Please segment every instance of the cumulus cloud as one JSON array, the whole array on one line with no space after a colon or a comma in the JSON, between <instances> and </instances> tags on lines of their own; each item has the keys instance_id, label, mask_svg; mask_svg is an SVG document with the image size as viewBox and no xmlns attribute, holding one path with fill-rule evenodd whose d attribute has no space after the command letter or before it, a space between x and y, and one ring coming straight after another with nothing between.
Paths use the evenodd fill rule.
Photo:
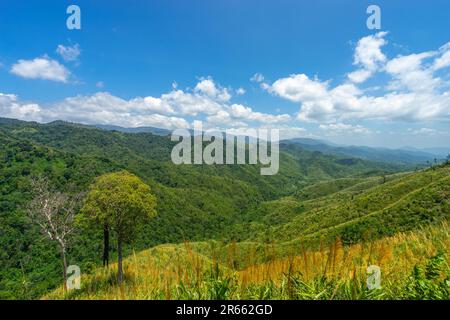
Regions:
<instances>
[{"instance_id":1,"label":"cumulus cloud","mask_svg":"<svg viewBox=\"0 0 450 320\"><path fill-rule=\"evenodd\" d=\"M239 104L232 104L228 109L233 117L250 121L256 121L264 123L276 123L289 121L291 119L290 115L286 114L278 115L266 114L268 113L255 112L249 107Z\"/></svg>"},{"instance_id":2,"label":"cumulus cloud","mask_svg":"<svg viewBox=\"0 0 450 320\"><path fill-rule=\"evenodd\" d=\"M438 50L396 57L390 60L384 55L380 48L386 44L384 31L375 35L362 38L355 49L354 63L362 68L348 75L349 81L331 87L331 82L309 77L305 74L295 74L277 80L267 87L268 91L274 95L300 104L300 110L297 116L298 120L326 123L334 123L354 119L365 119L414 121L450 118L450 93L447 83L435 75L436 70L440 70L447 67L447 54L450 48L449 44L445 45ZM359 84L376 72L385 73L390 79L382 94L377 96L369 94L371 90L359 88Z\"/></svg>"},{"instance_id":3,"label":"cumulus cloud","mask_svg":"<svg viewBox=\"0 0 450 320\"><path fill-rule=\"evenodd\" d=\"M243 88L241 87L237 89L236 92L237 95L244 95L246 92L247 91Z\"/></svg>"},{"instance_id":4,"label":"cumulus cloud","mask_svg":"<svg viewBox=\"0 0 450 320\"><path fill-rule=\"evenodd\" d=\"M214 81L210 78L206 78L208 79L203 79L199 82L197 84L194 91L204 94L209 97L216 100L221 101L225 101L223 102L230 100L231 96L226 88L222 88L222 87L216 85Z\"/></svg>"},{"instance_id":5,"label":"cumulus cloud","mask_svg":"<svg viewBox=\"0 0 450 320\"><path fill-rule=\"evenodd\" d=\"M174 90L168 93L162 94L160 98L155 98L161 100L161 103L167 106L170 106L170 109L177 113L185 115L196 116L202 113L209 115L215 114L219 111L223 109L222 103L211 98L210 96L199 93L186 92L182 90Z\"/></svg>"},{"instance_id":6,"label":"cumulus cloud","mask_svg":"<svg viewBox=\"0 0 450 320\"><path fill-rule=\"evenodd\" d=\"M430 137L441 136L445 136L450 134L449 132L437 130L437 129L423 127L418 129L408 128L407 132L410 134L411 134L423 137L426 136Z\"/></svg>"},{"instance_id":7,"label":"cumulus cloud","mask_svg":"<svg viewBox=\"0 0 450 320\"><path fill-rule=\"evenodd\" d=\"M302 137L315 138L319 138L313 134L306 129L302 127L291 126L285 125L262 125L257 127L239 126L237 125L231 128L219 127L214 127L207 130L222 131L226 130L227 134L238 136L248 136L254 138L258 138L258 130L263 129L268 130L268 134L271 135L270 130L278 130L279 136L279 141L284 140Z\"/></svg>"},{"instance_id":8,"label":"cumulus cloud","mask_svg":"<svg viewBox=\"0 0 450 320\"><path fill-rule=\"evenodd\" d=\"M250 81L259 83L263 82L265 78L264 77L261 73L255 73L250 79Z\"/></svg>"},{"instance_id":9,"label":"cumulus cloud","mask_svg":"<svg viewBox=\"0 0 450 320\"><path fill-rule=\"evenodd\" d=\"M382 53L381 49L387 42L384 38L387 32L379 32L374 35L367 36L360 39L355 50L354 57L354 64L360 65L369 70L372 70L376 68L380 62L384 62L386 60L386 56Z\"/></svg>"},{"instance_id":10,"label":"cumulus cloud","mask_svg":"<svg viewBox=\"0 0 450 320\"><path fill-rule=\"evenodd\" d=\"M79 96L67 98L60 102L53 105L46 110L47 116L52 119L69 119L72 121L93 124L99 123L106 124L113 124L130 127L145 126L154 126L166 128L187 128L189 125L187 121L180 117L170 116L166 115L172 112L161 101L156 98L150 97L140 98L140 97L127 100L114 96L106 92L101 92L90 96Z\"/></svg>"},{"instance_id":11,"label":"cumulus cloud","mask_svg":"<svg viewBox=\"0 0 450 320\"><path fill-rule=\"evenodd\" d=\"M450 66L450 42L449 42L443 46L439 49L439 51L441 55L434 61L434 66L433 64L432 69L436 71L437 70L445 68Z\"/></svg>"},{"instance_id":12,"label":"cumulus cloud","mask_svg":"<svg viewBox=\"0 0 450 320\"><path fill-rule=\"evenodd\" d=\"M365 69L361 69L350 73L347 75L350 81L356 83L361 83L365 81L372 75L372 71Z\"/></svg>"},{"instance_id":13,"label":"cumulus cloud","mask_svg":"<svg viewBox=\"0 0 450 320\"><path fill-rule=\"evenodd\" d=\"M16 118L24 120L34 120L38 121L42 120L41 115L41 109L39 105L34 103L28 103L22 102L18 99L17 95L0 93L0 115L3 117L12 118Z\"/></svg>"},{"instance_id":14,"label":"cumulus cloud","mask_svg":"<svg viewBox=\"0 0 450 320\"><path fill-rule=\"evenodd\" d=\"M440 78L433 78L433 71L423 65L423 61L428 58L432 57L437 53L433 52L425 52L418 54L412 54L405 56L400 56L393 59L387 63L385 68L386 72L393 76L393 80L388 88L393 89L407 89L418 92L421 91L430 91L436 88L440 82Z\"/></svg>"},{"instance_id":15,"label":"cumulus cloud","mask_svg":"<svg viewBox=\"0 0 450 320\"><path fill-rule=\"evenodd\" d=\"M320 129L325 130L327 134L333 135L338 133L339 134L370 134L371 130L361 125L355 125L340 123L334 123L330 124L321 124L319 127Z\"/></svg>"},{"instance_id":16,"label":"cumulus cloud","mask_svg":"<svg viewBox=\"0 0 450 320\"><path fill-rule=\"evenodd\" d=\"M23 102L15 95L1 94L0 99L0 116L15 118L26 120L49 121L58 119L89 124L114 124L128 127L145 126L153 126L171 129L191 127L188 118L197 117L204 117L206 121L205 126L226 125L233 127L244 127L252 123L269 124L285 122L291 120L291 116L285 114L275 115L253 111L250 107L237 104L230 104L224 96L227 90L216 84L211 78L200 80L193 90L184 91L176 88L157 97L150 96L142 97L135 97L127 100L113 95L107 92L101 92L91 95L81 95L70 97L56 103L44 106L36 104Z\"/></svg>"},{"instance_id":17,"label":"cumulus cloud","mask_svg":"<svg viewBox=\"0 0 450 320\"><path fill-rule=\"evenodd\" d=\"M188 128L189 124L186 120L180 117L170 116L163 115L155 112L156 108L154 103L146 98L137 98L129 100L125 100L105 92L101 92L90 96L79 96L67 98L57 103L47 106L43 106L33 103L26 103L20 100L16 95L4 94L0 94L0 116L28 120L41 121L63 120L89 124L113 124L127 127L148 126L153 126L165 128Z\"/></svg>"},{"instance_id":18,"label":"cumulus cloud","mask_svg":"<svg viewBox=\"0 0 450 320\"><path fill-rule=\"evenodd\" d=\"M45 56L44 57L36 58L32 60L20 60L12 66L11 73L23 78L30 79L40 79L49 80L66 83L71 73L65 67L55 60L53 60Z\"/></svg>"},{"instance_id":19,"label":"cumulus cloud","mask_svg":"<svg viewBox=\"0 0 450 320\"><path fill-rule=\"evenodd\" d=\"M359 40L356 47L354 55L354 64L360 67L360 69L355 71L348 74L348 78L353 82L357 83L361 83L367 80L380 66L380 64L386 61L386 57L381 50L381 47L387 44L387 42L384 38L387 34L387 32L378 32L377 34L364 37Z\"/></svg>"},{"instance_id":20,"label":"cumulus cloud","mask_svg":"<svg viewBox=\"0 0 450 320\"><path fill-rule=\"evenodd\" d=\"M58 45L56 52L58 54L62 57L64 61L68 62L77 61L79 56L80 56L81 52L79 45L80 44L76 44L72 46L70 46Z\"/></svg>"},{"instance_id":21,"label":"cumulus cloud","mask_svg":"<svg viewBox=\"0 0 450 320\"><path fill-rule=\"evenodd\" d=\"M268 89L271 92L281 97L289 100L294 102L307 101L319 100L326 96L327 92L327 83L323 83L316 79L310 79L304 74L294 74L288 77L280 79L274 82Z\"/></svg>"}]
</instances>

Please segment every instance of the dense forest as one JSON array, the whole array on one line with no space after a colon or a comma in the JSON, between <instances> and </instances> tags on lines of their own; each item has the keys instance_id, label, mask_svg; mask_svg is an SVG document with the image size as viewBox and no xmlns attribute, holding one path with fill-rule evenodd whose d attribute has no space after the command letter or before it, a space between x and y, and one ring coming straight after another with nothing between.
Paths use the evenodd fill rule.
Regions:
<instances>
[{"instance_id":1,"label":"dense forest","mask_svg":"<svg viewBox=\"0 0 450 320\"><path fill-rule=\"evenodd\" d=\"M2 249L0 256L0 299L40 298L62 283L61 265L56 246L43 237L38 227L27 218L26 209L32 198L31 181L33 177L46 176L55 190L70 193L85 192L99 175L126 169L149 185L157 200L157 216L144 225L136 238L124 248L125 256L163 244L189 242L194 251L204 255L209 240L226 246L231 243L238 243L244 255L247 243L276 244L280 259L294 245L301 244L313 249L325 242L332 243L339 237L344 246L353 246L368 239L375 240L401 232L409 232L425 225L436 225L450 217L450 167L444 164L425 169L405 164L371 161L340 155L325 154L315 150L306 150L296 143L283 142L280 146L280 172L273 176L261 176L258 165L174 165L169 158L174 143L166 136L143 132L131 133L107 130L59 121L47 124L0 119L0 245ZM69 263L79 265L85 274L93 274L101 262L103 230L99 227L76 232L71 239L68 251ZM239 261L234 267L248 267Z\"/></svg>"}]
</instances>

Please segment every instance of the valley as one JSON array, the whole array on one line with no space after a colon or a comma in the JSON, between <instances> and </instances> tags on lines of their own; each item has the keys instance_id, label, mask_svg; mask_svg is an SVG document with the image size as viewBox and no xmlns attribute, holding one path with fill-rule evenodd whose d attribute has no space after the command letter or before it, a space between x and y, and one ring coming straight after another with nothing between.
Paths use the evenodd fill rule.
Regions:
<instances>
[{"instance_id":1,"label":"valley","mask_svg":"<svg viewBox=\"0 0 450 320\"><path fill-rule=\"evenodd\" d=\"M174 165L169 158L174 142L167 136L145 132L131 133L104 130L66 122L43 124L5 119L0 120L1 191L0 228L1 262L0 285L2 298L15 299L47 297L63 298L57 293L62 281L58 251L41 236L38 228L27 220L26 207L32 196L29 190L30 178L37 175L46 175L57 190L85 191L97 177L105 173L126 169L150 186L157 199L157 216L144 226L133 243L125 247L125 276L130 270L130 277L137 277L140 282L126 282L126 298L172 298L193 297L191 292L182 293L180 285L192 286L190 275L187 283L180 281L178 267L189 264L197 276L196 284L209 292L211 286L235 287L243 291L237 296L228 292L224 298L256 298L258 290L268 290L268 278L277 277L273 290L281 292L266 297L295 298L294 294L283 291L283 281L293 282L294 277L279 278L286 270L300 268L307 260L318 274L324 270L328 256L335 246L340 247L339 255L349 254L361 246L366 249L358 251L359 262L341 260L341 273L357 269L362 282L365 268L372 259L363 258L368 245L389 246L393 240L401 248L417 237L424 237L422 251L399 256L403 274L409 274L416 264L426 265L428 259L448 259L447 220L450 214L450 167L444 163L430 167L392 162L377 162L305 149L295 143L280 142L280 168L277 175L261 177L259 165ZM81 266L85 286L77 293L71 293L68 298L117 298L114 283L107 285L103 277L110 277L114 272L113 264L109 269L101 269L102 231L94 229L75 234L68 250L69 263ZM140 275L134 264L142 259L154 261ZM153 286L160 281L166 281L166 289L158 290ZM250 277L252 290L238 283ZM254 275L252 270L266 270L263 277ZM112 258L116 256L114 236L111 249ZM333 285L346 286L345 278ZM168 262L175 262L165 271L161 270ZM320 281L311 274L307 281ZM296 278L302 286L311 285ZM212 267L220 269L219 274L212 272ZM148 283L153 276L161 280ZM338 281L330 275L330 281Z\"/></svg>"}]
</instances>

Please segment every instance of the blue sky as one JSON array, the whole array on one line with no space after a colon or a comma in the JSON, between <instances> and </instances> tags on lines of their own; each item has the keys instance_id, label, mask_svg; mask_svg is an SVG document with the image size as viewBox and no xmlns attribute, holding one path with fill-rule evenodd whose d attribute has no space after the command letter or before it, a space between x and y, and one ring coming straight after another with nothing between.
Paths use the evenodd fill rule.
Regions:
<instances>
[{"instance_id":1,"label":"blue sky","mask_svg":"<svg viewBox=\"0 0 450 320\"><path fill-rule=\"evenodd\" d=\"M203 120L206 127L222 129L241 126L281 128L286 136L300 136L322 138L340 143L393 147L410 146L425 147L450 146L450 76L449 14L450 5L448 1L267 1L167 1L92 1L33 1L3 0L0 5L0 116L45 122L58 119L87 123L106 123L127 126L149 125L173 129L192 125L193 120ZM76 3L81 9L82 30L67 30L66 25L66 7ZM377 4L381 9L381 30L369 30L366 26L368 4Z\"/></svg>"}]
</instances>

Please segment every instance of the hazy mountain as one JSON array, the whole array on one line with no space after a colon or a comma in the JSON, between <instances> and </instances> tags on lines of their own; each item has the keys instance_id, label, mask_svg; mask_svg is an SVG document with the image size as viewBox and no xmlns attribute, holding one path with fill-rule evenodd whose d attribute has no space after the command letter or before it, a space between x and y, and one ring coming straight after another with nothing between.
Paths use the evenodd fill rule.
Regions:
<instances>
[{"instance_id":1,"label":"hazy mountain","mask_svg":"<svg viewBox=\"0 0 450 320\"><path fill-rule=\"evenodd\" d=\"M443 159L447 157L450 153L450 147L444 147L426 148L425 148L405 147L400 149L405 150L417 152L424 152L432 154L440 159Z\"/></svg>"},{"instance_id":2,"label":"hazy mountain","mask_svg":"<svg viewBox=\"0 0 450 320\"><path fill-rule=\"evenodd\" d=\"M299 139L284 140L283 142L287 144L294 144L310 151L318 151L326 154L335 155L355 157L367 160L382 162L389 162L405 164L420 164L425 165L429 161L434 161L435 158L442 159L445 153L439 153L437 149L429 149L425 150L415 149L399 149L377 148L362 146L348 146L332 144L332 143L321 140L298 138Z\"/></svg>"},{"instance_id":3,"label":"hazy mountain","mask_svg":"<svg viewBox=\"0 0 450 320\"><path fill-rule=\"evenodd\" d=\"M163 136L169 135L171 132L170 130L159 128L147 126L131 128L124 127L112 125L104 125L99 124L95 125L92 125L95 127L106 130L111 131L117 131L127 133L150 133Z\"/></svg>"}]
</instances>

